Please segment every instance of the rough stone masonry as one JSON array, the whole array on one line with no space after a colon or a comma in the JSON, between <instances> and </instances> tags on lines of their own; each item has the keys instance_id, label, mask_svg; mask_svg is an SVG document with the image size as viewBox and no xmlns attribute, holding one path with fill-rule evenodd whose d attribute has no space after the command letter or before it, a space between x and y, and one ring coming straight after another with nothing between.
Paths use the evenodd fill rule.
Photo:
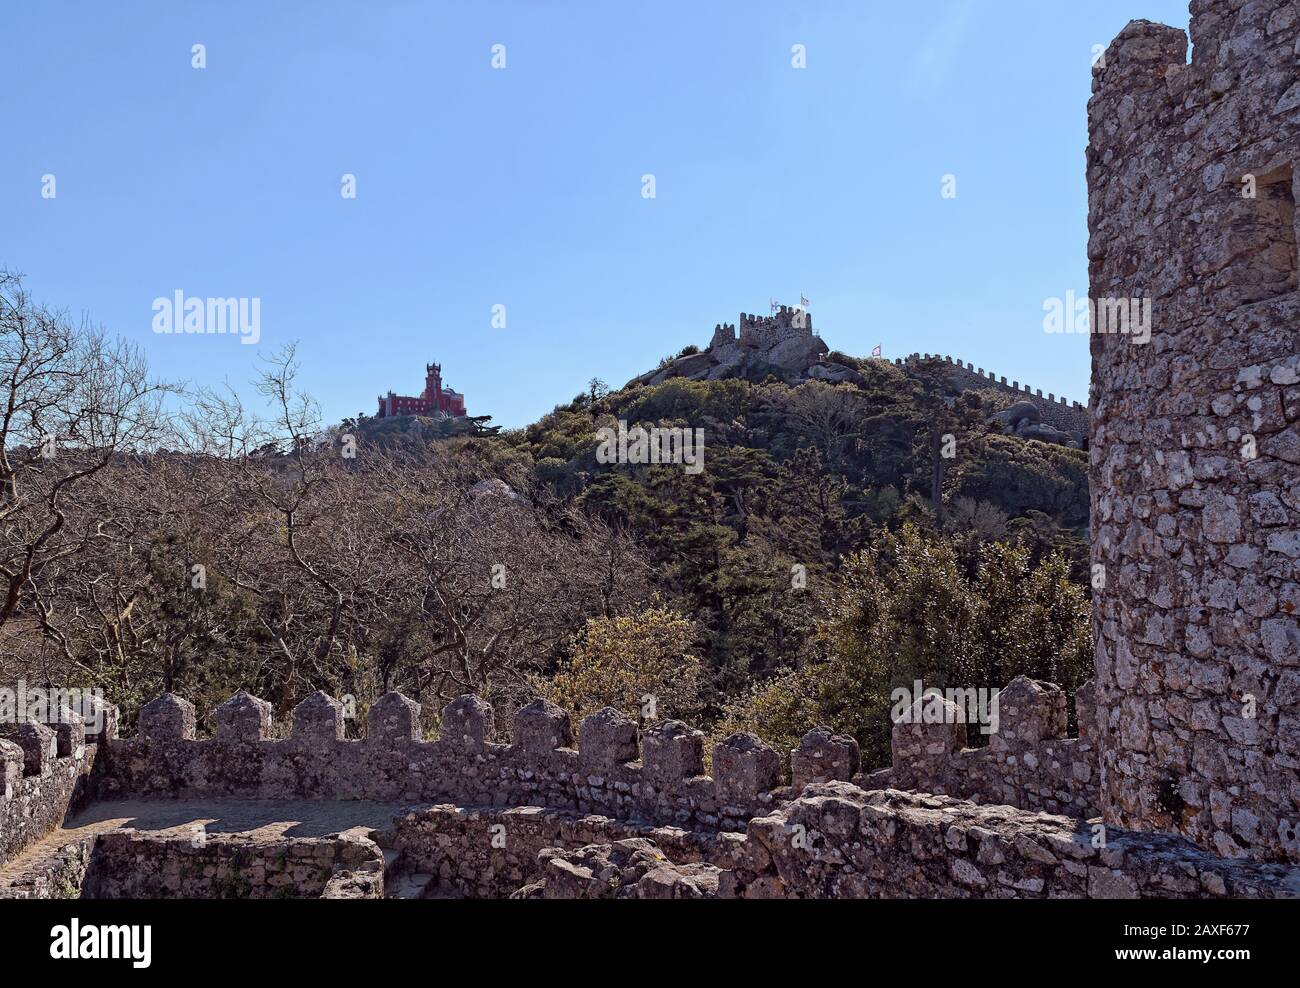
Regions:
<instances>
[{"instance_id":1,"label":"rough stone masonry","mask_svg":"<svg viewBox=\"0 0 1300 988\"><path fill-rule=\"evenodd\" d=\"M1145 21L1130 22L1094 69L1087 155L1091 298L1152 298L1152 339L1140 346L1124 335L1093 333L1091 483L1094 583L1105 581L1094 597L1102 805L1107 822L1129 828L1177 832L1221 856L1300 862L1300 439L1300 298L1297 294L1295 203L1300 152L1300 7L1292 0L1192 0L1191 63L1184 31Z\"/></svg>"},{"instance_id":2,"label":"rough stone masonry","mask_svg":"<svg viewBox=\"0 0 1300 988\"><path fill-rule=\"evenodd\" d=\"M1220 857L1180 837L1101 827L1093 818L1097 756L1088 687L1075 697L1084 736L1066 739L1066 698L1060 687L1018 676L1002 693L999 729L988 748L966 750L961 708L944 697L916 699L912 717L894 726L892 766L863 774L855 740L815 727L790 754L791 786L782 785L778 754L752 734L736 733L712 746L712 774L705 774L704 734L674 720L645 727L609 708L584 719L576 749L567 712L539 700L515 712L512 745L494 743L492 706L469 695L443 709L437 741L421 738L419 704L389 692L370 709L365 739L345 739L342 703L318 692L295 708L290 738L270 739L270 706L242 692L218 708L216 737L198 739L194 707L170 693L143 707L135 740L121 740L111 725L79 746L74 730L61 752L49 730L25 732L7 749L0 820L31 819L33 825L16 828L18 856L0 867L0 896L373 898L410 889L453 896L740 898L935 897L1295 897L1300 894L1300 868ZM387 804L388 822L307 835L287 812L364 801ZM83 777L96 806L128 826L58 826L75 799L65 780ZM142 824L141 800L170 805L165 823ZM259 805L263 827L236 825L248 801ZM218 821L214 832L184 821Z\"/></svg>"}]
</instances>

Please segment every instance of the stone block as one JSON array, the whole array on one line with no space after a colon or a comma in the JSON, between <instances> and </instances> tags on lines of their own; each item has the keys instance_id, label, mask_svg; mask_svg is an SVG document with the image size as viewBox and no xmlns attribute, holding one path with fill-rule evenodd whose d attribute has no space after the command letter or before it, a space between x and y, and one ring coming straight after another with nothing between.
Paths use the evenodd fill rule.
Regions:
<instances>
[{"instance_id":1,"label":"stone block","mask_svg":"<svg viewBox=\"0 0 1300 988\"><path fill-rule=\"evenodd\" d=\"M271 704L240 690L216 710L217 728L217 737L219 741L239 743L256 742L270 738L272 711Z\"/></svg>"},{"instance_id":2,"label":"stone block","mask_svg":"<svg viewBox=\"0 0 1300 988\"><path fill-rule=\"evenodd\" d=\"M518 710L514 720L514 749L543 756L559 748L572 747L572 733L568 713L553 703L540 698Z\"/></svg>"},{"instance_id":3,"label":"stone block","mask_svg":"<svg viewBox=\"0 0 1300 988\"><path fill-rule=\"evenodd\" d=\"M494 729L493 708L485 700L473 695L465 694L452 701L443 709L439 732L439 739L452 747L463 749L481 749L491 738Z\"/></svg>"},{"instance_id":4,"label":"stone block","mask_svg":"<svg viewBox=\"0 0 1300 988\"><path fill-rule=\"evenodd\" d=\"M379 698L369 711L367 736L370 741L383 744L420 739L420 705L400 692L390 691Z\"/></svg>"},{"instance_id":5,"label":"stone block","mask_svg":"<svg viewBox=\"0 0 1300 988\"><path fill-rule=\"evenodd\" d=\"M293 710L292 738L296 741L319 743L341 740L345 737L344 712L343 705L337 700L318 690L303 699Z\"/></svg>"},{"instance_id":6,"label":"stone block","mask_svg":"<svg viewBox=\"0 0 1300 988\"><path fill-rule=\"evenodd\" d=\"M809 731L802 739L799 746L791 752L791 769L794 788L799 791L811 783L850 780L860 767L860 750L856 739L845 735L835 735L829 727L819 726Z\"/></svg>"},{"instance_id":7,"label":"stone block","mask_svg":"<svg viewBox=\"0 0 1300 988\"><path fill-rule=\"evenodd\" d=\"M611 707L605 707L582 720L579 738L580 760L584 766L601 771L606 771L614 766L634 761L639 757L638 746L638 731L636 722L625 714Z\"/></svg>"},{"instance_id":8,"label":"stone block","mask_svg":"<svg viewBox=\"0 0 1300 988\"><path fill-rule=\"evenodd\" d=\"M196 730L196 715L193 703L173 693L166 693L147 704L139 712L138 733L141 738L153 741L194 740Z\"/></svg>"},{"instance_id":9,"label":"stone block","mask_svg":"<svg viewBox=\"0 0 1300 988\"><path fill-rule=\"evenodd\" d=\"M713 774L719 799L725 802L745 802L777 787L780 777L780 759L776 751L750 732L738 732L729 735L715 745L712 752Z\"/></svg>"},{"instance_id":10,"label":"stone block","mask_svg":"<svg viewBox=\"0 0 1300 988\"><path fill-rule=\"evenodd\" d=\"M642 760L646 776L654 785L669 786L703 774L703 733L677 720L666 720L656 722L642 732Z\"/></svg>"}]
</instances>

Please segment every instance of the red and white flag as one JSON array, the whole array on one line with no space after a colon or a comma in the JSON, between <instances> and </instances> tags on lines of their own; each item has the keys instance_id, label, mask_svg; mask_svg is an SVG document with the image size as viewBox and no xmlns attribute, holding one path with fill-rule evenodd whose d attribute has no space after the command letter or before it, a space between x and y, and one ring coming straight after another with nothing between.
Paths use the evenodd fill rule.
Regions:
<instances>
[{"instance_id":1,"label":"red and white flag","mask_svg":"<svg viewBox=\"0 0 1300 988\"><path fill-rule=\"evenodd\" d=\"M882 350L881 345L877 345L872 351L871 354L872 357L878 357L882 356Z\"/></svg>"}]
</instances>

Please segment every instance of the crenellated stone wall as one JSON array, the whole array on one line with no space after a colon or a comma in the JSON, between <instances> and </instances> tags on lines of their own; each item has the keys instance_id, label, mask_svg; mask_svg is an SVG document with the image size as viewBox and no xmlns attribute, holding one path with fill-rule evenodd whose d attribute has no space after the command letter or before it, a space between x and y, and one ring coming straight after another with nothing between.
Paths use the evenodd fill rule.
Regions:
<instances>
[{"instance_id":1,"label":"crenellated stone wall","mask_svg":"<svg viewBox=\"0 0 1300 988\"><path fill-rule=\"evenodd\" d=\"M813 333L811 314L805 309L797 306L779 305L775 311L769 315L750 314L742 312L739 317L739 333L738 342L743 346L766 350L777 346L791 337L812 337ZM715 326L715 339L718 332Z\"/></svg>"},{"instance_id":2,"label":"crenellated stone wall","mask_svg":"<svg viewBox=\"0 0 1300 988\"><path fill-rule=\"evenodd\" d=\"M1088 112L1089 262L1092 299L1151 298L1153 320L1148 344L1120 334L1093 333L1090 447L1094 596L1102 808L1109 823L1139 830L1177 832L1225 857L1300 862L1300 382L1300 298L1297 294L1295 202L1300 154L1300 11L1292 0L1197 0L1192 5L1190 65L1184 31L1136 20L1121 32L1095 70Z\"/></svg>"},{"instance_id":3,"label":"crenellated stone wall","mask_svg":"<svg viewBox=\"0 0 1300 988\"><path fill-rule=\"evenodd\" d=\"M909 722L894 724L891 742L893 767L852 779L865 789L892 788L947 795L984 804L999 804L1087 819L1100 814L1095 724L1094 688L1091 682L1076 691L1079 737L1066 737L1068 708L1064 691L1055 684L1018 677L998 694L999 723L985 747L966 748L968 729L962 708L951 700L936 696L917 699Z\"/></svg>"},{"instance_id":4,"label":"crenellated stone wall","mask_svg":"<svg viewBox=\"0 0 1300 988\"><path fill-rule=\"evenodd\" d=\"M269 741L270 707L241 692L218 709L216 738L196 740L194 708L186 700L169 693L142 708L138 738L112 744L100 759L95 788L100 798L242 798L351 799L472 806L540 806L708 830L743 830L751 817L772 807L780 779L777 754L751 734L735 734L713 747L714 777L704 774L704 734L677 721L659 721L639 733L635 721L608 707L583 720L580 748L574 749L568 713L540 699L516 712L512 745L492 742L494 710L478 697L463 696L444 708L438 741L418 739L419 706L399 693L388 693L372 707L366 740L344 740L342 704L318 691L294 709L291 738Z\"/></svg>"},{"instance_id":5,"label":"crenellated stone wall","mask_svg":"<svg viewBox=\"0 0 1300 988\"><path fill-rule=\"evenodd\" d=\"M208 815L213 799L376 800L409 807L388 828L309 839L108 829L52 844L0 878L4 896L377 897L407 874L416 886L464 897L683 897L940 896L944 897L1289 896L1300 894L1300 869L1227 860L1173 836L1156 838L1090 821L1096 793L1091 688L1075 694L1081 737L1066 738L1066 697L1058 686L1020 677L999 693L997 725L987 749L966 749L963 713L952 701L918 697L909 720L895 726L893 767L862 775L856 741L816 727L790 755L794 787L780 786L778 754L751 734L733 734L712 748L713 776L703 774L703 733L668 720L644 728L610 708L585 718L577 750L565 712L539 699L516 713L513 745L493 743L493 709L479 698L463 696L444 708L438 741L418 739L419 706L399 693L386 694L371 710L366 740L343 740L343 705L320 692L305 698L294 711L292 738L270 741L270 706L241 692L216 711L217 737L198 741L193 705L170 693L143 707L135 740L98 735L91 790L97 797L194 801ZM607 889L591 868L608 866L622 876ZM396 863L390 871L375 842L389 849Z\"/></svg>"},{"instance_id":6,"label":"crenellated stone wall","mask_svg":"<svg viewBox=\"0 0 1300 988\"><path fill-rule=\"evenodd\" d=\"M1049 392L1045 397L1041 388L1035 389L1016 380L1008 381L1007 377L959 359L955 361L948 355L942 355L947 375L954 387L964 390L994 389L1031 403L1037 408L1043 422L1053 428L1069 434L1081 443L1088 433L1088 409L1081 404ZM940 355L913 353L904 358L895 358L894 365L906 368L924 359L940 359Z\"/></svg>"},{"instance_id":7,"label":"crenellated stone wall","mask_svg":"<svg viewBox=\"0 0 1300 988\"><path fill-rule=\"evenodd\" d=\"M90 796L90 775L97 753L108 739L116 737L116 712L113 708L75 711L63 708L53 726L35 722L4 725L0 740L0 863L8 861L58 827L70 811L84 804ZM88 696L87 704L99 704Z\"/></svg>"},{"instance_id":8,"label":"crenellated stone wall","mask_svg":"<svg viewBox=\"0 0 1300 988\"><path fill-rule=\"evenodd\" d=\"M445 707L438 741L418 740L419 706L399 693L386 694L371 710L366 740L344 740L342 704L320 692L309 696L294 711L292 737L269 741L270 706L241 692L217 710L218 733L212 740L195 739L196 712L186 700L168 693L142 709L138 738L115 741L100 758L94 785L100 798L230 798L355 799L477 807L538 807L708 832L742 832L750 820L812 783L837 780L946 793L978 801L1087 816L1096 814L1096 754L1092 739L1091 685L1078 691L1080 738L1066 738L1066 698L1059 686L1019 677L998 693L999 721L987 747L966 748L966 712L942 697L919 697L909 722L894 725L892 767L862 776L857 742L815 727L791 754L793 788L781 786L779 754L751 733L739 732L719 741L710 752L714 775L704 775L704 734L678 721L661 721L642 730L628 717L608 707L583 720L580 748L574 749L568 714L548 702L537 700L515 714L513 745L493 743L493 709L478 697L464 696Z\"/></svg>"}]
</instances>

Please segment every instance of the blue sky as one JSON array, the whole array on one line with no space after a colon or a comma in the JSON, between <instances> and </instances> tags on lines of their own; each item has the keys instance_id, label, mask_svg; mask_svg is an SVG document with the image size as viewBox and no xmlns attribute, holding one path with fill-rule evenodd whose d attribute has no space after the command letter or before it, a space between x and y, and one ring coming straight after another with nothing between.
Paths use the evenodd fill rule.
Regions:
<instances>
[{"instance_id":1,"label":"blue sky","mask_svg":"<svg viewBox=\"0 0 1300 988\"><path fill-rule=\"evenodd\" d=\"M1043 300L1087 291L1085 152L1091 53L1135 17L1187 26L1186 0L663 3L588 2L40 3L4 1L6 140L0 154L0 264L23 272L38 299L83 313L142 346L160 375L203 384L243 384L256 372L258 355L298 340L303 385L321 400L328 420L374 409L379 392L419 393L425 360L441 361L446 382L466 393L469 410L509 426L527 424L598 377L617 387L688 343L707 344L715 323L807 295L814 325L832 348L864 356L879 343L888 357L919 351L947 353L1051 392L1087 401L1087 338L1043 333ZM261 342L253 347L228 336L166 336L151 331L154 298L189 295L261 298ZM343 174L356 175L356 199L340 196ZM192 45L205 45L207 68L191 68ZM944 174L956 176L956 199L939 195ZM492 45L505 45L506 68L491 68ZM791 67L794 44L805 45L807 68ZM505 305L506 327L491 326L492 305ZM56 198L41 197L45 174L55 175ZM655 199L642 198L645 173L655 175Z\"/></svg>"}]
</instances>

